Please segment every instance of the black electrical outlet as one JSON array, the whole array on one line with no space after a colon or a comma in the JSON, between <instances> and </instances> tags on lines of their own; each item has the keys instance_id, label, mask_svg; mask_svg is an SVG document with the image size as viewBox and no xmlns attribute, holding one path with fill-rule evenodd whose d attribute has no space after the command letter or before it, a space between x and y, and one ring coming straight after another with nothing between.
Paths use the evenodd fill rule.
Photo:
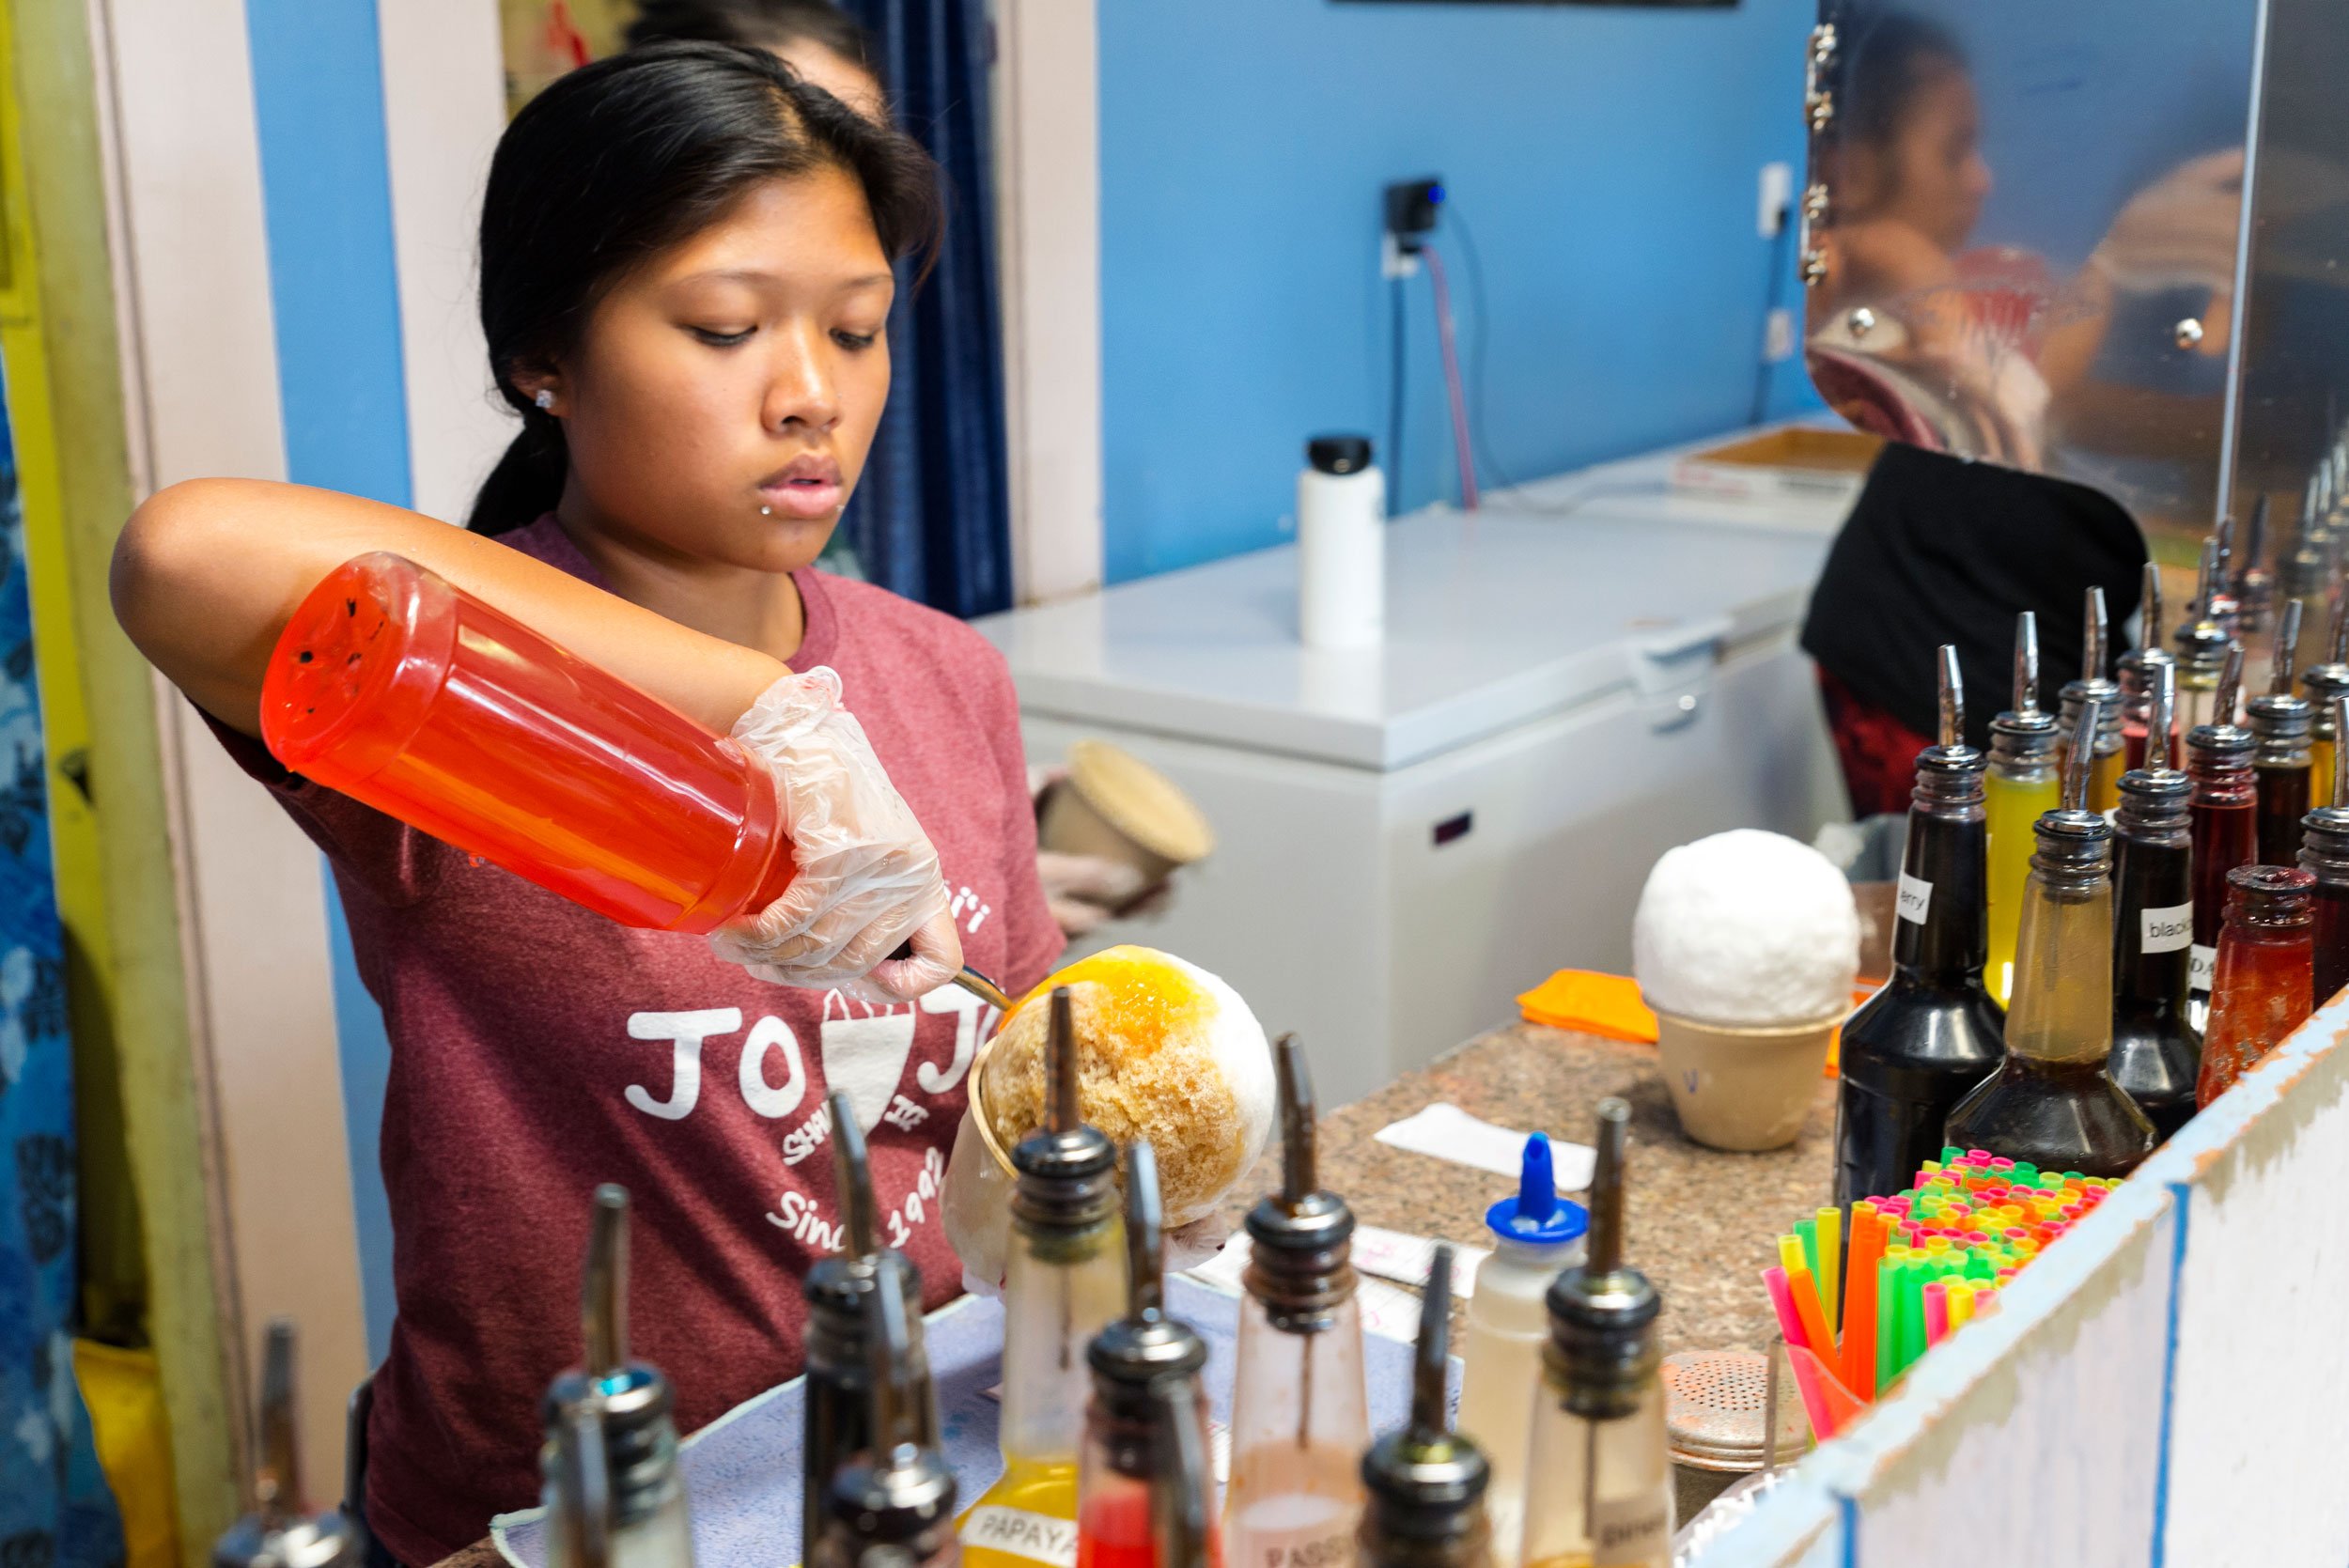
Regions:
<instances>
[{"instance_id":1,"label":"black electrical outlet","mask_svg":"<svg viewBox=\"0 0 2349 1568\"><path fill-rule=\"evenodd\" d=\"M1385 228L1403 250L1416 250L1419 239L1435 228L1445 192L1439 178L1429 177L1392 183L1384 188Z\"/></svg>"}]
</instances>

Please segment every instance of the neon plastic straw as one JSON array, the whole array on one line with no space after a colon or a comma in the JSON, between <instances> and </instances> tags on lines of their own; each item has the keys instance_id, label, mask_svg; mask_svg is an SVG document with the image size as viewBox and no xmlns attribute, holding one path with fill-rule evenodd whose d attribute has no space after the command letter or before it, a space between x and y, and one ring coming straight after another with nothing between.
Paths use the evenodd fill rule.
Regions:
<instances>
[{"instance_id":1,"label":"neon plastic straw","mask_svg":"<svg viewBox=\"0 0 2349 1568\"><path fill-rule=\"evenodd\" d=\"M1824 1316L1830 1327L1839 1326L1841 1319L1843 1245L1841 1210L1831 1205L1817 1210L1814 1230L1819 1262L1816 1274L1823 1298Z\"/></svg>"},{"instance_id":2,"label":"neon plastic straw","mask_svg":"<svg viewBox=\"0 0 2349 1568\"><path fill-rule=\"evenodd\" d=\"M1815 1285L1819 1285L1823 1309L1827 1294L1821 1281L1816 1220L1809 1219L1796 1220L1795 1233L1802 1248L1804 1266L1809 1269ZM1832 1324L1831 1313L1827 1320Z\"/></svg>"},{"instance_id":3,"label":"neon plastic straw","mask_svg":"<svg viewBox=\"0 0 2349 1568\"><path fill-rule=\"evenodd\" d=\"M1783 1266L1774 1266L1762 1272L1783 1335L1789 1344L1808 1347L1808 1334L1794 1301Z\"/></svg>"},{"instance_id":4,"label":"neon plastic straw","mask_svg":"<svg viewBox=\"0 0 2349 1568\"><path fill-rule=\"evenodd\" d=\"M1778 1243L1780 1265L1787 1270L1790 1276L1797 1267L1809 1267L1808 1260L1802 1250L1799 1237L1792 1233L1780 1236Z\"/></svg>"},{"instance_id":5,"label":"neon plastic straw","mask_svg":"<svg viewBox=\"0 0 2349 1568\"><path fill-rule=\"evenodd\" d=\"M1883 1253L1884 1231L1880 1218L1863 1205L1854 1205L1852 1251L1848 1265L1843 1343L1843 1382L1862 1398L1873 1400L1875 1394L1878 1326L1878 1265Z\"/></svg>"},{"instance_id":6,"label":"neon plastic straw","mask_svg":"<svg viewBox=\"0 0 2349 1568\"><path fill-rule=\"evenodd\" d=\"M1805 1343L1815 1350L1823 1348L1831 1354L1834 1346L1833 1336L1827 1327L1823 1310L1814 1282L1808 1267L1787 1270L1787 1284L1805 1332Z\"/></svg>"},{"instance_id":7,"label":"neon plastic straw","mask_svg":"<svg viewBox=\"0 0 2349 1568\"><path fill-rule=\"evenodd\" d=\"M1898 1374L1899 1322L1899 1285L1903 1263L1888 1257L1878 1262L1876 1356L1875 1373L1869 1391L1872 1398L1880 1398L1892 1385Z\"/></svg>"},{"instance_id":8,"label":"neon plastic straw","mask_svg":"<svg viewBox=\"0 0 2349 1568\"><path fill-rule=\"evenodd\" d=\"M1969 1321L1973 1314L1975 1288L1971 1283L1952 1281L1949 1286L1947 1293L1947 1309L1950 1328L1953 1331Z\"/></svg>"},{"instance_id":9,"label":"neon plastic straw","mask_svg":"<svg viewBox=\"0 0 2349 1568\"><path fill-rule=\"evenodd\" d=\"M1924 1285L1923 1305L1927 1346L1937 1346L1948 1335L1950 1327L1947 1304L1948 1284L1937 1279Z\"/></svg>"}]
</instances>

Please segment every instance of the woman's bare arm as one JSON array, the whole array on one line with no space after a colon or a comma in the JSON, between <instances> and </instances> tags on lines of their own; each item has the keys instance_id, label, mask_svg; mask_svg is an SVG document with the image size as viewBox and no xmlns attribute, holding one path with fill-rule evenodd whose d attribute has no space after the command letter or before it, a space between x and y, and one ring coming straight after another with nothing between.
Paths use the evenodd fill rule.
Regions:
<instances>
[{"instance_id":1,"label":"woman's bare arm","mask_svg":"<svg viewBox=\"0 0 2349 1568\"><path fill-rule=\"evenodd\" d=\"M412 559L579 655L723 733L787 667L766 654L682 627L491 540L397 507L319 489L272 482L220 479L186 482L159 492L137 509L117 542L112 567L111 594L119 622L145 656L197 705L243 734L259 735L258 701L266 660L301 598L333 569L357 555L385 550Z\"/></svg>"}]
</instances>

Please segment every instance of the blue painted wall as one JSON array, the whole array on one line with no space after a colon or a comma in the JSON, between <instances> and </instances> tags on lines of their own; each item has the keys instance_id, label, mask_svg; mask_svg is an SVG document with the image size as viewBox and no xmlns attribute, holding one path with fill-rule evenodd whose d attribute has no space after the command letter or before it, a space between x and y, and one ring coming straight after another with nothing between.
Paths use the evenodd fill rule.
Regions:
<instances>
[{"instance_id":1,"label":"blue painted wall","mask_svg":"<svg viewBox=\"0 0 2349 1568\"><path fill-rule=\"evenodd\" d=\"M374 0L246 0L286 449L290 479L407 506L412 487L378 24ZM386 1349L393 1314L390 1217L381 1175L380 1134L390 1048L379 1010L358 976L346 922L330 878L327 892L338 1037L369 1349L379 1362Z\"/></svg>"},{"instance_id":2,"label":"blue painted wall","mask_svg":"<svg viewBox=\"0 0 2349 1568\"><path fill-rule=\"evenodd\" d=\"M1440 174L1477 245L1487 287L1482 444L1506 475L1523 479L1735 427L1750 409L1773 252L1755 228L1757 173L1773 159L1802 168L1801 70L1812 0L1747 0L1735 9L1681 11L1488 5L1341 4L1329 0L1119 1L1099 6L1106 557L1111 579L1124 580L1279 542L1307 434L1327 428L1386 429L1388 287L1377 275L1380 186L1393 179ZM1409 506L1456 493L1425 275L1408 284L1410 372L1402 499ZM1444 238L1467 351L1478 305L1456 234ZM1772 376L1771 411L1816 407L1796 362Z\"/></svg>"}]
</instances>

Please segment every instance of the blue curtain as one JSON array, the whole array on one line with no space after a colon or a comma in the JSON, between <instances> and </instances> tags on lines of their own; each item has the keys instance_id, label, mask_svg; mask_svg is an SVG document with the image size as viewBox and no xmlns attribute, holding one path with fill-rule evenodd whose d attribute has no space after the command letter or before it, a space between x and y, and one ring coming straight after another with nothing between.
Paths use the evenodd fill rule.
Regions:
<instances>
[{"instance_id":1,"label":"blue curtain","mask_svg":"<svg viewBox=\"0 0 2349 1568\"><path fill-rule=\"evenodd\" d=\"M15 465L6 415L0 411L0 1564L104 1568L124 1560L119 1518L99 1467L74 1370L70 1334L76 1272L72 1083L62 938L53 879L43 749Z\"/></svg>"},{"instance_id":2,"label":"blue curtain","mask_svg":"<svg viewBox=\"0 0 2349 1568\"><path fill-rule=\"evenodd\" d=\"M1006 608L1012 603L1000 317L994 250L988 93L989 35L981 0L842 0L876 40L879 71L904 128L927 149L942 169L949 225L933 272L916 288L913 266L901 267L898 303L892 317L893 388L873 452L843 526L867 578L904 596L965 618Z\"/></svg>"}]
</instances>

